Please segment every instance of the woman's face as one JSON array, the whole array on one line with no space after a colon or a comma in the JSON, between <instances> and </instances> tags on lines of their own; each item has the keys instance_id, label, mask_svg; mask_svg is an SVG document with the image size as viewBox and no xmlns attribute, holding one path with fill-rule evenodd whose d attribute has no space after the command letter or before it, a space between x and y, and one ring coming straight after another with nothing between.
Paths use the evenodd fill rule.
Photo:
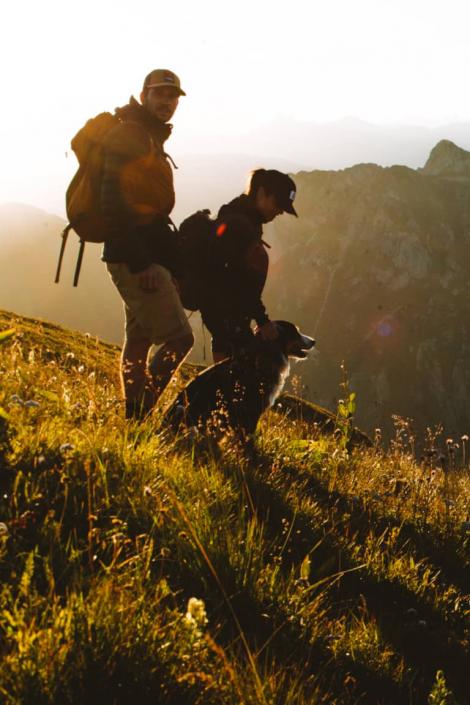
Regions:
<instances>
[{"instance_id":1,"label":"woman's face","mask_svg":"<svg viewBox=\"0 0 470 705\"><path fill-rule=\"evenodd\" d=\"M255 197L255 207L263 218L264 223L271 222L276 217L284 212L282 208L278 204L273 194L267 194L263 186L260 186Z\"/></svg>"}]
</instances>

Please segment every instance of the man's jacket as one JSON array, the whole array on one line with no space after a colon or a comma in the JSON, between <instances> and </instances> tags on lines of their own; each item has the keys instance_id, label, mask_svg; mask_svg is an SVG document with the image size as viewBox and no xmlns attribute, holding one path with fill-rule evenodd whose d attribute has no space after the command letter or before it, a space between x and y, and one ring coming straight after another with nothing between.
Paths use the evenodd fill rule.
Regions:
<instances>
[{"instance_id":1,"label":"man's jacket","mask_svg":"<svg viewBox=\"0 0 470 705\"><path fill-rule=\"evenodd\" d=\"M132 97L128 105L115 110L120 121L106 136L104 143L103 174L102 172L100 203L110 236L105 242L102 259L107 262L125 262L133 273L142 271L154 262L172 269L175 261L175 238L168 224L168 217L173 208L175 201L172 169L163 148L164 143L171 133L172 127L159 121Z\"/></svg>"},{"instance_id":2,"label":"man's jacket","mask_svg":"<svg viewBox=\"0 0 470 705\"><path fill-rule=\"evenodd\" d=\"M224 318L243 316L254 319L260 326L268 320L261 296L267 276L269 261L266 245L262 239L262 218L249 197L243 194L222 207L219 211L215 227L216 232L209 254L209 267L210 275L204 304L201 309Z\"/></svg>"}]
</instances>

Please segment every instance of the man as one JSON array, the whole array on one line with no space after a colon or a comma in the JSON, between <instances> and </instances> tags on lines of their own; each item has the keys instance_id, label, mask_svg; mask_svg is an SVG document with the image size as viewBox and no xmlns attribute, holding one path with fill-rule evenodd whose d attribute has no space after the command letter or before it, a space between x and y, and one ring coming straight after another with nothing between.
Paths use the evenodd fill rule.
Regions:
<instances>
[{"instance_id":1,"label":"man","mask_svg":"<svg viewBox=\"0 0 470 705\"><path fill-rule=\"evenodd\" d=\"M169 216L175 201L172 169L163 145L173 130L170 121L176 110L180 96L185 96L178 77L170 70L156 69L145 78L139 102L132 96L128 104L115 110L120 122L105 136L101 193L101 207L110 236L105 242L102 259L106 262L109 273L123 300L125 311L125 337L121 359L120 373L125 401L126 419L141 419L147 416L177 369L189 352L194 342L193 334L181 304L172 276L176 265L175 238L169 224ZM153 345L161 345L155 353Z\"/></svg>"},{"instance_id":2,"label":"man","mask_svg":"<svg viewBox=\"0 0 470 705\"><path fill-rule=\"evenodd\" d=\"M296 192L295 183L288 175L275 170L258 169L252 173L247 192L221 207L216 221L216 233L209 256L211 273L201 310L202 319L212 336L212 352L215 363L229 357L234 351L248 344L253 336L250 322L254 320L263 339L267 341L274 340L278 334L276 327L269 319L261 297L267 276L269 261L266 244L262 238L262 226L284 212L297 216L293 203Z\"/></svg>"}]
</instances>

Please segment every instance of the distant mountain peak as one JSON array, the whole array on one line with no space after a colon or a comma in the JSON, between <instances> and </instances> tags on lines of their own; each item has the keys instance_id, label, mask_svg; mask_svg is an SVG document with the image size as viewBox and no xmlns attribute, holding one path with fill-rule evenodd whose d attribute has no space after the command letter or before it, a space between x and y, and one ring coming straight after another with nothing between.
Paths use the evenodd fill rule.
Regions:
<instances>
[{"instance_id":1,"label":"distant mountain peak","mask_svg":"<svg viewBox=\"0 0 470 705\"><path fill-rule=\"evenodd\" d=\"M426 163L422 171L425 174L435 176L457 176L470 178L470 152L459 147L450 140L444 139L437 143L432 150Z\"/></svg>"}]
</instances>

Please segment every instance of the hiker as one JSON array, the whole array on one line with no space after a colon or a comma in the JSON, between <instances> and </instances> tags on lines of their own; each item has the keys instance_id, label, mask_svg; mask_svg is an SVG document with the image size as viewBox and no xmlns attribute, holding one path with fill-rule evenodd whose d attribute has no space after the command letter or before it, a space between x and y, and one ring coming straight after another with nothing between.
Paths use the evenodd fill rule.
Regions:
<instances>
[{"instance_id":1,"label":"hiker","mask_svg":"<svg viewBox=\"0 0 470 705\"><path fill-rule=\"evenodd\" d=\"M123 301L125 312L125 336L121 359L120 371L127 419L141 419L147 416L172 377L191 349L194 342L192 331L179 298L172 275L176 266L175 236L170 226L169 215L174 206L175 198L171 160L164 150L164 144L172 132L171 119L177 107L180 96L186 95L177 76L169 70L155 69L145 78L139 102L132 96L128 105L115 109L119 122L105 137L100 202L109 236L105 241L102 258ZM152 346L161 345L156 352Z\"/></svg>"},{"instance_id":2,"label":"hiker","mask_svg":"<svg viewBox=\"0 0 470 705\"><path fill-rule=\"evenodd\" d=\"M220 208L215 225L215 233L209 253L211 275L205 288L204 299L200 307L203 323L212 335L212 351L214 363L220 362L248 344L254 336L250 323L254 320L263 340L272 341L278 336L277 328L269 319L261 297L267 276L269 260L267 250L268 244L262 240L262 226L284 212L297 216L293 203L296 191L295 183L288 175L276 170L257 169L253 172L246 192Z\"/></svg>"}]
</instances>

